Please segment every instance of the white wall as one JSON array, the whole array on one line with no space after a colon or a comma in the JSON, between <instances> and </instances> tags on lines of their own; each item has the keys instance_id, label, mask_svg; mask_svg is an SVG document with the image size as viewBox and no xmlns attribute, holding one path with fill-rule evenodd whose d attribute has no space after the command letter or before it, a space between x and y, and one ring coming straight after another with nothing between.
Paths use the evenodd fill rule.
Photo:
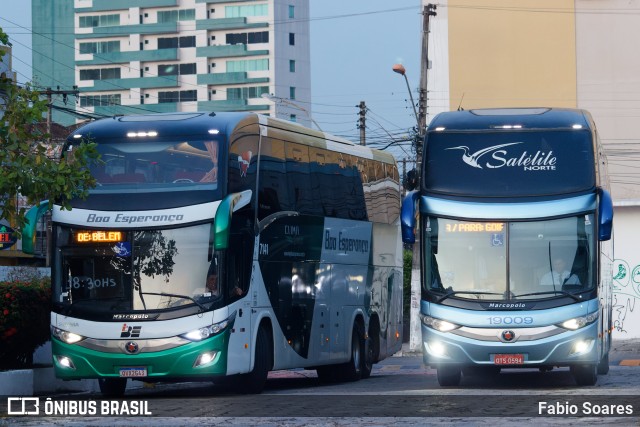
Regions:
<instances>
[{"instance_id":1,"label":"white wall","mask_svg":"<svg viewBox=\"0 0 640 427\"><path fill-rule=\"evenodd\" d=\"M640 205L635 206L615 206L614 211L614 250L615 260L613 268L614 281L613 308L613 322L614 330L613 335L614 339L640 338Z\"/></svg>"}]
</instances>

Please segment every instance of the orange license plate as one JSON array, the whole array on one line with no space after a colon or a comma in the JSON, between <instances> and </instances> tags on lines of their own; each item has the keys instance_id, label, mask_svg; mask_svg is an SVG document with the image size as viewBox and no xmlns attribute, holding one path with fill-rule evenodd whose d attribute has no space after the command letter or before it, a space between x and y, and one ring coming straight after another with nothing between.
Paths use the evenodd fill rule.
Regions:
<instances>
[{"instance_id":1,"label":"orange license plate","mask_svg":"<svg viewBox=\"0 0 640 427\"><path fill-rule=\"evenodd\" d=\"M496 354L494 357L494 365L520 365L524 364L524 354Z\"/></svg>"}]
</instances>

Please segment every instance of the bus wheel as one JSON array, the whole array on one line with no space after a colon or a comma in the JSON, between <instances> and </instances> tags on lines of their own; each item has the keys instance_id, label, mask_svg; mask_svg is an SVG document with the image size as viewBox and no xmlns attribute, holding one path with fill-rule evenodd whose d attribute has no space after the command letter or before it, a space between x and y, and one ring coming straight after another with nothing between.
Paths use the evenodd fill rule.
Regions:
<instances>
[{"instance_id":1,"label":"bus wheel","mask_svg":"<svg viewBox=\"0 0 640 427\"><path fill-rule=\"evenodd\" d=\"M609 353L606 353L601 360L598 365L597 370L597 374L601 375L605 375L608 374L609 370Z\"/></svg>"},{"instance_id":2,"label":"bus wheel","mask_svg":"<svg viewBox=\"0 0 640 427\"><path fill-rule=\"evenodd\" d=\"M361 378L365 379L370 377L373 366L374 361L375 343L372 337L370 335L367 339L363 340L363 344L364 344L362 352L363 353L361 374Z\"/></svg>"},{"instance_id":3,"label":"bus wheel","mask_svg":"<svg viewBox=\"0 0 640 427\"><path fill-rule=\"evenodd\" d=\"M351 354L351 358L349 362L343 366L343 376L348 381L358 381L362 376L362 371L364 352L364 335L361 327L355 324L352 333Z\"/></svg>"},{"instance_id":4,"label":"bus wheel","mask_svg":"<svg viewBox=\"0 0 640 427\"><path fill-rule=\"evenodd\" d=\"M597 378L597 373L598 365L593 364L591 365L579 365L571 366L570 370L577 384L581 386L592 386L596 384Z\"/></svg>"},{"instance_id":5,"label":"bus wheel","mask_svg":"<svg viewBox=\"0 0 640 427\"><path fill-rule=\"evenodd\" d=\"M438 382L440 386L455 386L459 385L461 378L461 370L459 366L451 366L446 365L442 366L437 366L437 376Z\"/></svg>"},{"instance_id":6,"label":"bus wheel","mask_svg":"<svg viewBox=\"0 0 640 427\"><path fill-rule=\"evenodd\" d=\"M99 378L98 381L99 387L102 395L110 397L122 397L125 393L127 378Z\"/></svg>"},{"instance_id":7,"label":"bus wheel","mask_svg":"<svg viewBox=\"0 0 640 427\"><path fill-rule=\"evenodd\" d=\"M255 350L255 361L253 370L246 374L241 375L237 385L239 392L249 394L257 394L262 392L264 388L267 379L268 373L272 366L271 362L272 356L271 346L269 340L269 335L264 327L260 327L257 334Z\"/></svg>"}]
</instances>

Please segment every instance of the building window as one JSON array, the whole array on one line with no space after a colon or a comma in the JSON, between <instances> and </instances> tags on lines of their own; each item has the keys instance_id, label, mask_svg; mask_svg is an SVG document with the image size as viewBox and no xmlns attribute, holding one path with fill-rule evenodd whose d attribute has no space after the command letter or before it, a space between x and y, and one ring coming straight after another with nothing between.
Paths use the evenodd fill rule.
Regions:
<instances>
[{"instance_id":1,"label":"building window","mask_svg":"<svg viewBox=\"0 0 640 427\"><path fill-rule=\"evenodd\" d=\"M157 19L158 23L171 23L181 21L188 21L195 20L195 9L179 9L181 10L161 11L157 12Z\"/></svg>"},{"instance_id":2,"label":"building window","mask_svg":"<svg viewBox=\"0 0 640 427\"><path fill-rule=\"evenodd\" d=\"M249 99L260 98L263 93L269 93L269 86L260 86L258 87L251 87L231 88L227 89L227 100L234 100Z\"/></svg>"},{"instance_id":3,"label":"building window","mask_svg":"<svg viewBox=\"0 0 640 427\"><path fill-rule=\"evenodd\" d=\"M197 90L189 90L187 91L178 91L162 92L158 92L158 103L167 103L186 102L197 101Z\"/></svg>"},{"instance_id":4,"label":"building window","mask_svg":"<svg viewBox=\"0 0 640 427\"><path fill-rule=\"evenodd\" d=\"M293 33L289 33L289 44L292 46L296 45L295 44L295 34Z\"/></svg>"},{"instance_id":5,"label":"building window","mask_svg":"<svg viewBox=\"0 0 640 427\"><path fill-rule=\"evenodd\" d=\"M195 36L184 36L186 37L158 38L158 49L173 48L180 48L195 47L196 45Z\"/></svg>"},{"instance_id":6,"label":"building window","mask_svg":"<svg viewBox=\"0 0 640 427\"><path fill-rule=\"evenodd\" d=\"M288 9L289 11L289 18L294 18L295 16L295 6L293 5L289 5Z\"/></svg>"},{"instance_id":7,"label":"building window","mask_svg":"<svg viewBox=\"0 0 640 427\"><path fill-rule=\"evenodd\" d=\"M226 34L226 44L246 44L265 43L269 43L269 34L266 30L265 32L243 33L234 33Z\"/></svg>"},{"instance_id":8,"label":"building window","mask_svg":"<svg viewBox=\"0 0 640 427\"><path fill-rule=\"evenodd\" d=\"M120 14L113 14L111 15L85 16L79 16L79 24L80 28L102 27L113 26L120 26Z\"/></svg>"},{"instance_id":9,"label":"building window","mask_svg":"<svg viewBox=\"0 0 640 427\"><path fill-rule=\"evenodd\" d=\"M237 72L260 71L265 71L269 70L269 63L268 59L259 59L255 60L226 61L226 72Z\"/></svg>"},{"instance_id":10,"label":"building window","mask_svg":"<svg viewBox=\"0 0 640 427\"><path fill-rule=\"evenodd\" d=\"M295 100L296 98L296 88L294 87L290 87L290 93L289 97L291 100Z\"/></svg>"},{"instance_id":11,"label":"building window","mask_svg":"<svg viewBox=\"0 0 640 427\"><path fill-rule=\"evenodd\" d=\"M240 6L225 6L225 18L243 17L256 16L268 16L268 6L265 2L265 4L250 5Z\"/></svg>"},{"instance_id":12,"label":"building window","mask_svg":"<svg viewBox=\"0 0 640 427\"><path fill-rule=\"evenodd\" d=\"M290 72L295 72L296 70L296 61L294 60L289 60L289 66Z\"/></svg>"},{"instance_id":13,"label":"building window","mask_svg":"<svg viewBox=\"0 0 640 427\"><path fill-rule=\"evenodd\" d=\"M121 105L121 94L112 94L108 95L96 95L80 96L80 106L83 107L106 106Z\"/></svg>"},{"instance_id":14,"label":"building window","mask_svg":"<svg viewBox=\"0 0 640 427\"><path fill-rule=\"evenodd\" d=\"M297 116L294 114L290 114L290 121L295 122L297 122Z\"/></svg>"},{"instance_id":15,"label":"building window","mask_svg":"<svg viewBox=\"0 0 640 427\"><path fill-rule=\"evenodd\" d=\"M196 63L191 63L189 64L176 64L158 65L158 76L179 75L185 75L196 74Z\"/></svg>"},{"instance_id":16,"label":"building window","mask_svg":"<svg viewBox=\"0 0 640 427\"><path fill-rule=\"evenodd\" d=\"M98 80L113 79L117 79L121 78L121 68L105 68L103 69L92 69L80 70L80 80Z\"/></svg>"},{"instance_id":17,"label":"building window","mask_svg":"<svg viewBox=\"0 0 640 427\"><path fill-rule=\"evenodd\" d=\"M114 52L120 52L120 41L106 41L102 42L97 42L79 43L79 50L81 54L96 54Z\"/></svg>"}]
</instances>

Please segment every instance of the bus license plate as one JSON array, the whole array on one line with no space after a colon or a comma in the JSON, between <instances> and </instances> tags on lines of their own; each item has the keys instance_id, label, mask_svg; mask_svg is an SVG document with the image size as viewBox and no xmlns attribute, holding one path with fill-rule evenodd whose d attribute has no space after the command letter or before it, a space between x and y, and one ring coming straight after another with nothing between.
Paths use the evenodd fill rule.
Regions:
<instances>
[{"instance_id":1,"label":"bus license plate","mask_svg":"<svg viewBox=\"0 0 640 427\"><path fill-rule=\"evenodd\" d=\"M146 377L147 375L147 368L145 367L128 367L126 368L121 368L119 372L121 378L122 377L128 378L131 377Z\"/></svg>"},{"instance_id":2,"label":"bus license plate","mask_svg":"<svg viewBox=\"0 0 640 427\"><path fill-rule=\"evenodd\" d=\"M494 365L520 365L524 364L524 354L496 354L494 357Z\"/></svg>"}]
</instances>

